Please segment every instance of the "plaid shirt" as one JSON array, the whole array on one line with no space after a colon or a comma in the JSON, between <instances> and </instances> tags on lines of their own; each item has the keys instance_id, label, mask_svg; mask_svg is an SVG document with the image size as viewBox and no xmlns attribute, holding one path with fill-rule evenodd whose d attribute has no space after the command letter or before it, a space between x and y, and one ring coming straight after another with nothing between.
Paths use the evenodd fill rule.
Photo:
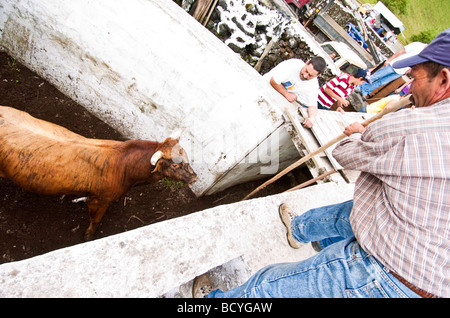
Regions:
<instances>
[{"instance_id":1,"label":"plaid shirt","mask_svg":"<svg viewBox=\"0 0 450 318\"><path fill-rule=\"evenodd\" d=\"M362 171L355 185L354 204L350 219L353 230L358 241L364 250L375 257L388 268L416 287L441 297L450 297L450 103L450 97L431 106L404 110L389 114L369 125L363 135L355 134L339 143L332 154L344 168Z\"/></svg>"}]
</instances>

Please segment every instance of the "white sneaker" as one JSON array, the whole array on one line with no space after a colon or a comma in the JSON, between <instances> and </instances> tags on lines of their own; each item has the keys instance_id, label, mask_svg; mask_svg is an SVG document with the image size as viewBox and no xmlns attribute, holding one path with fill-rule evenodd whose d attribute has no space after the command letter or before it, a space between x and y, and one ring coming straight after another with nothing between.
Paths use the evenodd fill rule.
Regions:
<instances>
[{"instance_id":1,"label":"white sneaker","mask_svg":"<svg viewBox=\"0 0 450 318\"><path fill-rule=\"evenodd\" d=\"M288 242L291 247L296 249L300 248L303 244L299 242L292 236L291 227L291 222L294 217L297 216L286 204L281 204L279 207L279 213L282 221L285 226L286 226L287 230L287 238Z\"/></svg>"}]
</instances>

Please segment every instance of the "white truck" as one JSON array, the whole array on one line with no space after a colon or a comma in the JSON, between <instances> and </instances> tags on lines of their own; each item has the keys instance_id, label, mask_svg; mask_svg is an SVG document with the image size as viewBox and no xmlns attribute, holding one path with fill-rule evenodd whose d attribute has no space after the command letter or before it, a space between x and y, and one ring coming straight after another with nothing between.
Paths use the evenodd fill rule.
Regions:
<instances>
[{"instance_id":1,"label":"white truck","mask_svg":"<svg viewBox=\"0 0 450 318\"><path fill-rule=\"evenodd\" d=\"M359 56L344 43L335 41L329 41L321 44L322 49L328 54L333 61L336 66L343 72L350 74L354 74L359 68L368 69L367 65Z\"/></svg>"}]
</instances>

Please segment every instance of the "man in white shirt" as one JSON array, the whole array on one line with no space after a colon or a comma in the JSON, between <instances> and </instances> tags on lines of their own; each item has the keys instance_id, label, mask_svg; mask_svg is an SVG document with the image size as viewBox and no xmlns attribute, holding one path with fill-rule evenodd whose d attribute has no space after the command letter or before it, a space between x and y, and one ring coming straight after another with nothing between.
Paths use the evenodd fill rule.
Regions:
<instances>
[{"instance_id":1,"label":"man in white shirt","mask_svg":"<svg viewBox=\"0 0 450 318\"><path fill-rule=\"evenodd\" d=\"M307 61L306 63L299 59L295 59L295 58L283 61L263 76L267 79L274 89L286 98L290 102L297 101L304 106L308 107L308 116L302 124L307 128L312 128L317 112L317 101L319 90L319 84L317 78L326 68L326 61L321 57L314 57Z\"/></svg>"}]
</instances>

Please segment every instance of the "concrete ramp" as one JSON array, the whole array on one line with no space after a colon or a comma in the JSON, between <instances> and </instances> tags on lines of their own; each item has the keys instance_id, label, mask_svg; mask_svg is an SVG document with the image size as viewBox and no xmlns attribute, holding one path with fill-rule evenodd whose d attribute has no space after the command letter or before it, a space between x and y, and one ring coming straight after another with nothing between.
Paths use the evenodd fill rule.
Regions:
<instances>
[{"instance_id":1,"label":"concrete ramp","mask_svg":"<svg viewBox=\"0 0 450 318\"><path fill-rule=\"evenodd\" d=\"M345 184L327 183L287 193L224 205L120 234L59 250L26 260L0 265L0 297L191 297L192 280L197 276L209 270L218 286L224 290L240 285L251 275L264 266L272 263L298 261L307 258L315 253L308 244L297 250L290 248L286 240L286 232L278 215L278 206L284 202L288 203L300 214L312 208L344 201L352 198L353 185Z\"/></svg>"}]
</instances>

